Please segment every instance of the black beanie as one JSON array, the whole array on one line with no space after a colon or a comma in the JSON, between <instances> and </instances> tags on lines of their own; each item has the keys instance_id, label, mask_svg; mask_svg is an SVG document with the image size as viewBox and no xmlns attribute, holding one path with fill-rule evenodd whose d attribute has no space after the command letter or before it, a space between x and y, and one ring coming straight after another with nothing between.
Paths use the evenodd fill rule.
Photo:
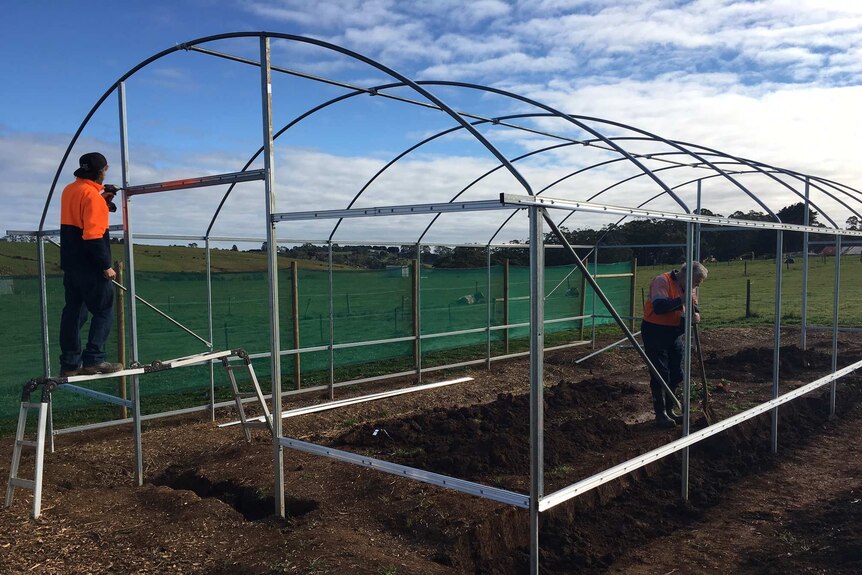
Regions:
<instances>
[{"instance_id":1,"label":"black beanie","mask_svg":"<svg viewBox=\"0 0 862 575\"><path fill-rule=\"evenodd\" d=\"M75 177L90 179L95 179L100 171L108 165L106 158L101 153L95 152L90 152L81 156L79 160L79 168L74 173Z\"/></svg>"}]
</instances>

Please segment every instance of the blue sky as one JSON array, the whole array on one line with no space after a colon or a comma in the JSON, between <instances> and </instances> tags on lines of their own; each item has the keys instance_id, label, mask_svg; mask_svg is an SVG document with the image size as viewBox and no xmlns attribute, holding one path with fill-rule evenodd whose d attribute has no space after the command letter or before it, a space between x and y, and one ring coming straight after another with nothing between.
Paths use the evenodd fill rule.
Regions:
<instances>
[{"instance_id":1,"label":"blue sky","mask_svg":"<svg viewBox=\"0 0 862 575\"><path fill-rule=\"evenodd\" d=\"M627 0L435 1L180 0L169 2L15 2L6 6L0 70L7 81L0 95L0 171L3 175L0 230L36 229L50 182L72 135L93 104L124 72L157 52L197 38L219 33L266 30L322 39L366 55L414 79L452 80L488 85L522 94L569 113L604 118L862 188L862 164L857 159L862 126L857 102L862 101L862 5L834 0L698 1ZM258 69L196 53L178 52L137 73L127 84L132 184L238 170L261 143ZM439 113L364 95L313 117L282 138L275 149L279 210L342 208L389 159L420 139L452 126L452 120ZM474 141L460 132L415 152L369 187L360 205L446 201L496 162ZM135 200L136 232L202 235L224 190L209 188L181 194L160 194ZM391 81L379 71L336 54L302 44L273 41L273 64L363 87ZM344 90L276 74L272 93L275 127ZM77 156L94 148L105 152L113 166L119 168L116 100L111 96L89 124L60 179L60 187L70 180ZM259 186L240 186L214 230L218 235L262 236L263 207ZM524 161L523 170L537 188L602 157L583 150L567 150ZM518 102L473 91L433 88L434 92L458 110L489 117L532 110ZM429 220L403 218L385 222L349 222L339 229L340 239L411 239ZM434 241L486 241L500 219L454 216L435 226ZM552 144L551 140L515 130L482 129L510 157ZM757 207L716 185L707 204L723 214ZM463 199L486 199L501 191L521 192L505 174L495 174ZM580 179L558 194L582 200L614 173L597 174ZM256 60L256 41L246 39L207 45L211 49ZM279 237L303 239L326 237L326 225L279 228ZM771 185L756 192L777 209L797 200ZM582 135L559 122L535 119L521 125ZM624 190L606 203L629 203L649 188ZM57 199L50 206L46 228L57 228ZM524 238L523 229L513 228L499 239ZM120 183L117 168L107 180ZM571 227L597 223L578 219ZM835 218L848 215L836 204Z\"/></svg>"}]
</instances>

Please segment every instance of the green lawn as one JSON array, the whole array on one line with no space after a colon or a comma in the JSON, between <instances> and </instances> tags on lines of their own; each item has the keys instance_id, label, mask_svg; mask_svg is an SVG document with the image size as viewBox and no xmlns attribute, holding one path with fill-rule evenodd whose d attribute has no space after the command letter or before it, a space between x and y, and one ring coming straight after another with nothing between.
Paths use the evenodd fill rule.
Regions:
<instances>
[{"instance_id":1,"label":"green lawn","mask_svg":"<svg viewBox=\"0 0 862 575\"><path fill-rule=\"evenodd\" d=\"M774 260L721 262L708 265L709 277L701 287L700 306L705 327L773 323L775 314L775 287L776 269ZM808 325L833 325L833 291L835 258L810 257L809 262L808 297ZM839 326L862 327L862 298L859 294L859 287L862 283L862 262L858 256L844 256L841 261L841 275L839 297ZM796 258L796 263L782 266L781 319L784 324L800 324L802 304L802 258ZM654 276L668 270L663 267L638 267L638 297L648 289L649 283ZM746 291L747 281L751 282L751 317L746 318Z\"/></svg>"}]
</instances>

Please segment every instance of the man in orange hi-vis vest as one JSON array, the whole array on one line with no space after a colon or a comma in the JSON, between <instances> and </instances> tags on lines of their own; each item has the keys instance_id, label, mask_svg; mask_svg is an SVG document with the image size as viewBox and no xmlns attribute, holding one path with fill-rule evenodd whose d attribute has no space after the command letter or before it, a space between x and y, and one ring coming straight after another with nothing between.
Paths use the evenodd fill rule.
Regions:
<instances>
[{"instance_id":1,"label":"man in orange hi-vis vest","mask_svg":"<svg viewBox=\"0 0 862 575\"><path fill-rule=\"evenodd\" d=\"M645 302L641 333L646 354L656 369L675 393L683 379L682 362L684 348L683 339L685 323L686 268L684 264L681 269L661 274L655 277L650 284L648 297ZM674 403L673 398L666 396L667 392L657 378L651 374L650 385L657 426L664 428L671 428L682 422L682 416L674 414L672 410ZM695 289L707 278L708 270L698 262L692 262L692 284ZM692 294L693 308L690 321L697 323L701 320L697 304L697 291Z\"/></svg>"},{"instance_id":2,"label":"man in orange hi-vis vest","mask_svg":"<svg viewBox=\"0 0 862 575\"><path fill-rule=\"evenodd\" d=\"M65 305L62 312L60 325L61 377L115 372L123 369L123 364L105 362L105 347L113 322L114 289L112 283L116 274L112 267L109 232L109 211L117 210L111 200L118 189L113 186L102 186L108 167L107 159L100 153L92 152L80 156L79 167L74 173L76 180L64 188L61 200L61 244L60 265L64 272ZM82 352L80 332L88 317L88 312L92 316L86 346Z\"/></svg>"}]
</instances>

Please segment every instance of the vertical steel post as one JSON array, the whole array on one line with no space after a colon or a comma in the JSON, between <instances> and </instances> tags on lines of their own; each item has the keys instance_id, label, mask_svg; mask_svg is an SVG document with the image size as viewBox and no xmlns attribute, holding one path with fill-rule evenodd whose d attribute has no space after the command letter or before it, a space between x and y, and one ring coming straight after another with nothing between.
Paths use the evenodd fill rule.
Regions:
<instances>
[{"instance_id":1,"label":"vertical steel post","mask_svg":"<svg viewBox=\"0 0 862 575\"><path fill-rule=\"evenodd\" d=\"M213 351L214 345L213 312L212 283L211 270L212 272L211 257L211 247L209 237L205 237L205 244L206 285L207 289L207 310L209 351ZM208 361L209 373L210 389L209 393L211 421L215 421L215 400L214 377L214 363Z\"/></svg>"},{"instance_id":2,"label":"vertical steel post","mask_svg":"<svg viewBox=\"0 0 862 575\"><path fill-rule=\"evenodd\" d=\"M592 315L591 322L592 326L591 333L592 349L595 350L596 346L596 294L594 293L592 300L592 309L591 313ZM592 276L595 278L598 274L598 255L599 245L595 244L593 252L593 267ZM595 279L595 283L598 284L598 279Z\"/></svg>"},{"instance_id":3,"label":"vertical steel post","mask_svg":"<svg viewBox=\"0 0 862 575\"><path fill-rule=\"evenodd\" d=\"M486 326L486 369L491 369L491 337L492 315L492 307L493 299L491 291L491 248L490 243L487 247L487 271L486 306L487 323Z\"/></svg>"},{"instance_id":4,"label":"vertical steel post","mask_svg":"<svg viewBox=\"0 0 862 575\"><path fill-rule=\"evenodd\" d=\"M48 324L47 299L47 277L44 246L44 239L42 235L37 235L37 257L40 281L39 288L41 321L43 356L43 375L50 378L50 350Z\"/></svg>"},{"instance_id":5,"label":"vertical steel post","mask_svg":"<svg viewBox=\"0 0 862 575\"><path fill-rule=\"evenodd\" d=\"M694 258L697 261L702 261L701 254L701 223L695 223ZM696 213L701 216L702 204L702 180L698 178L697 182Z\"/></svg>"},{"instance_id":6,"label":"vertical steel post","mask_svg":"<svg viewBox=\"0 0 862 575\"><path fill-rule=\"evenodd\" d=\"M544 252L542 214L540 208L529 207L530 244L530 435L531 447L530 456L530 566L531 574L536 575L539 571L539 500L543 495L543 363L544 341Z\"/></svg>"},{"instance_id":7,"label":"vertical steel post","mask_svg":"<svg viewBox=\"0 0 862 575\"><path fill-rule=\"evenodd\" d=\"M415 273L415 294L414 292L415 304L414 329L415 329L415 358L417 378L417 383L421 383L422 379L422 356L421 333L421 259L420 244L416 243L416 248Z\"/></svg>"},{"instance_id":8,"label":"vertical steel post","mask_svg":"<svg viewBox=\"0 0 862 575\"><path fill-rule=\"evenodd\" d=\"M510 275L510 262L509 258L506 258L504 263L503 274L503 324L506 326L503 332L504 342L504 348L503 353L508 355L509 351L509 297Z\"/></svg>"},{"instance_id":9,"label":"vertical steel post","mask_svg":"<svg viewBox=\"0 0 862 575\"><path fill-rule=\"evenodd\" d=\"M334 285L333 270L333 256L332 241L328 241L328 271L329 293L329 400L334 399L334 330L334 293L333 289Z\"/></svg>"},{"instance_id":10,"label":"vertical steel post","mask_svg":"<svg viewBox=\"0 0 862 575\"><path fill-rule=\"evenodd\" d=\"M40 283L39 287L41 322L42 335L43 339L43 373L45 377L50 377L50 352L47 307L47 276L43 236L38 234L36 238L37 244L37 258L39 270ZM46 418L47 434L50 452L54 453L53 414L53 406L51 397L49 394Z\"/></svg>"},{"instance_id":11,"label":"vertical steel post","mask_svg":"<svg viewBox=\"0 0 862 575\"><path fill-rule=\"evenodd\" d=\"M773 378L772 399L776 399L779 394L779 375L780 348L781 336L780 332L781 326L781 303L782 275L783 263L782 259L783 249L783 230L777 230L776 253L775 306L775 322L773 364ZM773 455L778 452L778 406L772 409L771 436L771 447Z\"/></svg>"},{"instance_id":12,"label":"vertical steel post","mask_svg":"<svg viewBox=\"0 0 862 575\"><path fill-rule=\"evenodd\" d=\"M127 365L126 342L126 337L125 294L123 289L116 288L116 327L117 337L118 361L124 365ZM127 379L125 375L117 379L118 394L121 399L127 399ZM116 282L122 286L125 281L124 262L115 262L115 266L117 274L116 278ZM124 419L128 417L128 408L124 405L119 408L120 417Z\"/></svg>"},{"instance_id":13,"label":"vertical steel post","mask_svg":"<svg viewBox=\"0 0 862 575\"><path fill-rule=\"evenodd\" d=\"M279 440L283 434L280 338L277 247L276 230L272 215L276 210L276 197L274 188L272 114L272 89L270 51L270 40L268 36L262 35L260 39L262 118L265 176L264 181L266 213L267 243L270 314L270 348L271 368L273 439L275 480L274 491L275 514L281 517L285 517L284 484L284 454Z\"/></svg>"},{"instance_id":14,"label":"vertical steel post","mask_svg":"<svg viewBox=\"0 0 862 575\"><path fill-rule=\"evenodd\" d=\"M629 309L630 311L630 328L633 332L635 330L636 316L637 275L637 259L635 256L631 261L631 289L630 294L631 296Z\"/></svg>"},{"instance_id":15,"label":"vertical steel post","mask_svg":"<svg viewBox=\"0 0 862 575\"><path fill-rule=\"evenodd\" d=\"M803 260L802 278L801 311L801 322L800 347L803 351L807 351L807 295L809 263L808 255L809 247L809 234L807 231L803 233L803 252L802 256ZM809 195L810 179L806 175L805 182L805 197L803 221L804 226L808 226L810 221L809 212Z\"/></svg>"},{"instance_id":16,"label":"vertical steel post","mask_svg":"<svg viewBox=\"0 0 862 575\"><path fill-rule=\"evenodd\" d=\"M692 259L693 249L694 224L690 222L686 224L686 264L685 281L686 289L684 294L685 302L685 321L683 367L683 426L682 435L686 438L690 433L690 416L691 346L692 324L694 311L693 306L693 257ZM683 500L688 501L689 497L689 448L685 447L682 451L681 488L681 493Z\"/></svg>"},{"instance_id":17,"label":"vertical steel post","mask_svg":"<svg viewBox=\"0 0 862 575\"><path fill-rule=\"evenodd\" d=\"M299 307L298 268L298 264L295 259L291 264L292 296L293 329L294 347L297 352L294 356L294 375L295 385L297 390L301 388L301 360L299 352L300 344L300 330Z\"/></svg>"},{"instance_id":18,"label":"vertical steel post","mask_svg":"<svg viewBox=\"0 0 862 575\"><path fill-rule=\"evenodd\" d=\"M832 360L831 364L833 373L837 371L838 345L839 307L841 254L842 244L842 239L840 235L836 235L835 260L835 269L833 295L833 318L832 341ZM837 383L833 381L830 387L830 410L829 414L830 418L834 418L836 414L836 397Z\"/></svg>"},{"instance_id":19,"label":"vertical steel post","mask_svg":"<svg viewBox=\"0 0 862 575\"><path fill-rule=\"evenodd\" d=\"M584 317L586 313L586 296L588 283L587 282L587 276L589 272L584 264L579 267L581 274L580 299L580 311L579 315L581 316L580 327L579 340L584 341L585 325ZM575 257L580 263L581 261L575 253Z\"/></svg>"},{"instance_id":20,"label":"vertical steel post","mask_svg":"<svg viewBox=\"0 0 862 575\"><path fill-rule=\"evenodd\" d=\"M127 283L126 287L128 312L127 317L129 329L129 353L131 362L137 362L139 358L136 306L136 297L133 236L131 220L131 199L128 194L123 193L123 218L124 242L127 276ZM140 384L138 375L131 375L132 411L135 445L135 479L138 486L143 486L143 461L140 404ZM122 182L122 188L129 187L128 171L129 167L125 83L121 82L118 87L119 120Z\"/></svg>"}]
</instances>

